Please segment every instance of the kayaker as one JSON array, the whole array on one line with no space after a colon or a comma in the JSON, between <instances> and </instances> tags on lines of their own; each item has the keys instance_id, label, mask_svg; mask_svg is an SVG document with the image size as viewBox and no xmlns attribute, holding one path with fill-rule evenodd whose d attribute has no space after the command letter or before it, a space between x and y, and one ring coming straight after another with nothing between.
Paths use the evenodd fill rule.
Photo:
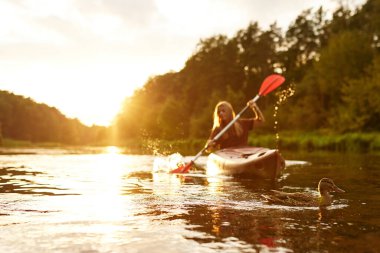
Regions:
<instances>
[{"instance_id":1,"label":"kayaker","mask_svg":"<svg viewBox=\"0 0 380 253\"><path fill-rule=\"evenodd\" d=\"M241 146L248 146L248 134L250 130L266 121L260 109L254 101L251 100L246 103L254 112L254 118L239 118L217 141L213 141L213 139L230 121L234 119L235 115L234 109L230 103L226 101L222 101L217 104L214 111L213 118L213 125L210 136L206 144L207 148L208 147L206 151L210 152L217 149L221 149L230 147Z\"/></svg>"}]
</instances>

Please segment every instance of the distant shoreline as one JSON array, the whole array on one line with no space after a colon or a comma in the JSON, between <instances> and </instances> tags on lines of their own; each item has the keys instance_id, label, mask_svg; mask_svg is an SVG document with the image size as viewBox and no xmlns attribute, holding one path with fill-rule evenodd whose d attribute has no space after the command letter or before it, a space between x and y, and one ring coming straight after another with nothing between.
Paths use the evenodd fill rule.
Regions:
<instances>
[{"instance_id":1,"label":"distant shoreline","mask_svg":"<svg viewBox=\"0 0 380 253\"><path fill-rule=\"evenodd\" d=\"M284 132L278 134L278 141L275 134L266 134L254 133L250 135L249 141L249 145L254 146L259 146L283 150L284 151L311 151L318 150L351 152L365 152L380 151L380 133L351 133L341 134L302 132ZM178 152L184 155L191 155L196 153L201 149L205 143L204 139L163 140L155 139L131 139L115 146L122 148L124 153L133 154L158 154L165 155ZM27 141L3 138L1 147L6 148L73 148L72 145L57 143L35 143ZM115 145L110 143L99 143L85 146L89 147L102 147ZM79 145L74 147L82 147Z\"/></svg>"}]
</instances>

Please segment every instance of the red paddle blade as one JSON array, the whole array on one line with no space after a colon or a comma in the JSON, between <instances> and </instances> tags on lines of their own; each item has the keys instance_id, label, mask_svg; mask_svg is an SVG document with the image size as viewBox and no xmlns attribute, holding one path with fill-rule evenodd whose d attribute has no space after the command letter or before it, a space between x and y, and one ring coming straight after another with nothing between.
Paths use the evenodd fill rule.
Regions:
<instances>
[{"instance_id":1,"label":"red paddle blade","mask_svg":"<svg viewBox=\"0 0 380 253\"><path fill-rule=\"evenodd\" d=\"M178 168L171 171L169 172L172 173L188 173L188 172L191 168L193 164L193 161L191 161L191 162L185 165L183 165L179 167Z\"/></svg>"},{"instance_id":2,"label":"red paddle blade","mask_svg":"<svg viewBox=\"0 0 380 253\"><path fill-rule=\"evenodd\" d=\"M273 74L269 76L263 81L263 82L260 88L259 93L260 96L264 96L266 95L281 85L285 80L286 79L282 76L277 74Z\"/></svg>"}]
</instances>

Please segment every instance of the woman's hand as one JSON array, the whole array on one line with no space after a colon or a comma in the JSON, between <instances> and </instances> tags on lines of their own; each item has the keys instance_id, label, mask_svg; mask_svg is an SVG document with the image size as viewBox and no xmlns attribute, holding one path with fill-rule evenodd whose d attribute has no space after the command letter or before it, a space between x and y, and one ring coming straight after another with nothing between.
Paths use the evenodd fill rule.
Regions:
<instances>
[{"instance_id":1,"label":"woman's hand","mask_svg":"<svg viewBox=\"0 0 380 253\"><path fill-rule=\"evenodd\" d=\"M258 107L256 103L257 102L252 101L254 100L249 100L247 103L247 104L251 109L256 110L254 109L258 108Z\"/></svg>"},{"instance_id":2,"label":"woman's hand","mask_svg":"<svg viewBox=\"0 0 380 253\"><path fill-rule=\"evenodd\" d=\"M256 104L257 103L252 100L249 100L247 103L248 107L249 106L252 110Z\"/></svg>"},{"instance_id":3,"label":"woman's hand","mask_svg":"<svg viewBox=\"0 0 380 253\"><path fill-rule=\"evenodd\" d=\"M247 104L253 111L255 115L255 120L257 120L263 122L265 121L265 119L260 109L256 103L256 102L253 101L253 99L249 101L248 100Z\"/></svg>"},{"instance_id":4,"label":"woman's hand","mask_svg":"<svg viewBox=\"0 0 380 253\"><path fill-rule=\"evenodd\" d=\"M216 142L212 140L208 140L205 146L206 148L206 152L210 153L214 150L217 149L217 144Z\"/></svg>"}]
</instances>

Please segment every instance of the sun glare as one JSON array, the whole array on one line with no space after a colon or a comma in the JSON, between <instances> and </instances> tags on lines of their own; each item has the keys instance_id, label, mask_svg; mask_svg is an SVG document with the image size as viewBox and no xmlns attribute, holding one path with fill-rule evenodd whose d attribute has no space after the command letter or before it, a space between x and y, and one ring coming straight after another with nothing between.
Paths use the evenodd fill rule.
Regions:
<instances>
[{"instance_id":1,"label":"sun glare","mask_svg":"<svg viewBox=\"0 0 380 253\"><path fill-rule=\"evenodd\" d=\"M125 172L124 168L129 161L124 155L120 154L120 150L116 147L110 146L106 148L107 153L97 155L96 163L92 168L91 179L94 183L94 186L88 194L95 197L89 201L92 202L90 206L96 210L92 215L102 220L116 220L125 215L125 200L121 193L123 186L123 176ZM99 229L107 230L107 227L103 227Z\"/></svg>"},{"instance_id":2,"label":"sun glare","mask_svg":"<svg viewBox=\"0 0 380 253\"><path fill-rule=\"evenodd\" d=\"M121 153L121 149L115 146L110 146L106 147L106 153L109 154L119 154Z\"/></svg>"},{"instance_id":3,"label":"sun glare","mask_svg":"<svg viewBox=\"0 0 380 253\"><path fill-rule=\"evenodd\" d=\"M66 116L70 118L78 118L81 122L90 126L93 124L107 126L111 124L115 117L120 111L125 98L133 94L134 90L143 83L144 75L138 72L129 74L128 77L131 81L126 80L125 70L130 68L117 63L104 65L98 64L69 66L60 64L50 65L36 62L32 64L26 64L17 72L8 65L0 63L0 67L6 72L13 73L12 77L2 77L0 81L2 82L1 89L13 91L15 94L30 97L35 101L39 103L43 103L55 107ZM27 87L22 86L26 83L31 84Z\"/></svg>"}]
</instances>

